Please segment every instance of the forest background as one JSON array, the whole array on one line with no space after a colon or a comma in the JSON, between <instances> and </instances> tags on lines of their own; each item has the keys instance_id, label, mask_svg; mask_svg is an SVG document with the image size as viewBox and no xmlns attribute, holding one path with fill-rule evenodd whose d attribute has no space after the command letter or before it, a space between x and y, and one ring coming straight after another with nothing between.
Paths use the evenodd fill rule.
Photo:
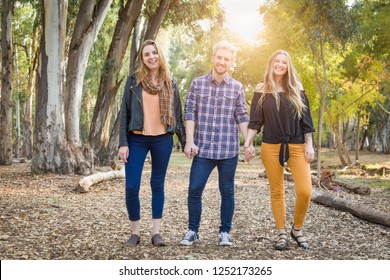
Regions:
<instances>
[{"instance_id":1,"label":"forest background","mask_svg":"<svg viewBox=\"0 0 390 280\"><path fill-rule=\"evenodd\" d=\"M33 174L46 172L88 174L92 173L95 165L105 164L116 158L120 107L125 77L136 69L136 58L140 44L144 39L156 39L164 48L173 76L178 82L183 104L191 79L210 71L211 47L219 40L228 39L240 48L231 75L243 83L249 108L255 85L261 81L269 55L279 48L290 52L308 96L316 129L315 142L319 172L321 167L321 146L337 149L340 165L347 166L359 161L359 151L363 149L390 154L390 109L389 92L390 6L387 0L345 1L341 0L313 1L301 0L259 1L258 12L264 25L254 41L248 42L227 28L225 12L218 0L116 0L83 0L29 1L1 0L2 17L1 34L2 65L0 127L0 165L10 165L14 157L31 159L31 169ZM260 134L255 144L262 142ZM352 150L355 158L350 156Z\"/></svg>"},{"instance_id":2,"label":"forest background","mask_svg":"<svg viewBox=\"0 0 390 280\"><path fill-rule=\"evenodd\" d=\"M232 32L226 22L226 13L219 0L1 0L1 57L2 71L0 102L0 258L8 260L159 260L223 260L226 265L228 260L380 260L378 269L370 269L374 262L354 262L352 269L344 262L321 268L321 275L348 273L348 277L355 275L372 277L386 271L389 258L389 227L362 220L351 214L315 203L311 204L305 232L313 249L303 253L293 243L285 253L275 252L272 243L275 235L266 179L257 176L262 165L259 156L250 163L240 162L236 179L236 211L232 235L235 239L235 247L222 249L214 243L217 233L219 193L216 174L212 174L204 195L205 206L202 222L202 242L200 246L188 248L175 246L186 229L187 209L186 200L190 162L180 151L173 150L167 177L166 225L162 230L169 245L159 251L150 244L149 224L142 223L142 243L134 251L123 244L130 233L124 202L124 179L103 182L86 193L78 193L74 187L88 174L112 169L106 165L117 158L118 131L120 108L125 78L136 69L135 59L141 42L146 39L156 39L163 48L173 75L178 83L183 104L192 78L210 72L211 47L220 40L227 39L238 46L237 60L230 74L244 85L249 108L255 85L261 81L269 55L279 48L290 52L309 99L316 130L315 139L317 170L331 166L338 170L353 166L358 167L345 177L351 185L357 185L356 174L364 174L362 184L376 186L369 195L357 195L337 188L327 193L389 216L390 101L389 96L390 4L388 0L273 0L259 1L257 12L263 24L254 40L243 40L241 32ZM33 269L26 269L18 262L10 274L26 272L31 280L33 275L54 272L56 277L72 272L88 271L89 278L93 269L70 269L69 262L59 273L58 262L49 264L33 262ZM144 216L150 214L150 165L145 164L141 196ZM286 182L287 216L291 220L295 193L291 182ZM284 262L277 272L300 273L300 278L312 277L312 273L303 273L295 261L287 268ZM373 172L359 168L359 164L383 164L384 168L376 168ZM260 134L256 140L257 152L262 139ZM246 1L235 1L245 5ZM41 269L37 264L47 266Z\"/></svg>"}]
</instances>

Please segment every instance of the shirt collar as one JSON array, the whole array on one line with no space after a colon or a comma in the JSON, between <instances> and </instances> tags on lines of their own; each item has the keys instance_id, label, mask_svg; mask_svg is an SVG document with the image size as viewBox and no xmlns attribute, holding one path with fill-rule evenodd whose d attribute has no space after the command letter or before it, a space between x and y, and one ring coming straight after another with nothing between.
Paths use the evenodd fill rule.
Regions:
<instances>
[{"instance_id":1,"label":"shirt collar","mask_svg":"<svg viewBox=\"0 0 390 280\"><path fill-rule=\"evenodd\" d=\"M208 79L211 85L211 83L217 84L217 82L212 75L212 74L211 70L208 75ZM224 79L222 83L224 83L228 85L230 84L231 78L229 75L230 74L228 74L224 76Z\"/></svg>"}]
</instances>

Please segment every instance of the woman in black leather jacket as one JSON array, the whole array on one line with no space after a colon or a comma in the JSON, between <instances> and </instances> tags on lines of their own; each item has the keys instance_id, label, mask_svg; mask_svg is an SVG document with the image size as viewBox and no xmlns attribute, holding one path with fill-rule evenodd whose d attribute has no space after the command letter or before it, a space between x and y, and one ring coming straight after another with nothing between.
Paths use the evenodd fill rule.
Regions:
<instances>
[{"instance_id":1,"label":"woman in black leather jacket","mask_svg":"<svg viewBox=\"0 0 390 280\"><path fill-rule=\"evenodd\" d=\"M119 145L119 157L125 163L126 183L126 205L131 226L132 233L126 244L130 246L137 246L140 242L140 205L139 194L141 182L141 176L146 156L150 151L152 162L152 166L150 183L152 194L152 245L164 247L165 243L160 233L160 227L163 215L164 199L164 186L167 169L173 145L173 133L176 133L183 149L185 145L185 132L180 98L176 83L170 76L168 66L161 50L153 40L146 40L140 48L139 63L139 68L136 73L128 77L124 92L121 110Z\"/></svg>"}]
</instances>

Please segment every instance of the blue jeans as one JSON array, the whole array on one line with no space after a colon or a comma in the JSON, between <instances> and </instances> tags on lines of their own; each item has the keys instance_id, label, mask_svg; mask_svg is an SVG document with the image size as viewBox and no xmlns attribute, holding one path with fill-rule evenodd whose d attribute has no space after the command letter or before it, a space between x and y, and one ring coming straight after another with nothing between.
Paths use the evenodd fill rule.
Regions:
<instances>
[{"instance_id":1,"label":"blue jeans","mask_svg":"<svg viewBox=\"0 0 390 280\"><path fill-rule=\"evenodd\" d=\"M214 168L217 167L218 171L219 190L221 195L220 216L221 223L220 226L220 232L225 232L229 233L231 228L234 211L234 183L235 173L238 161L238 155L231 159L217 160L202 158L197 156L193 158L190 174L190 179L188 195L189 228L189 229L198 233L202 211L202 194L210 175Z\"/></svg>"},{"instance_id":2,"label":"blue jeans","mask_svg":"<svg viewBox=\"0 0 390 280\"><path fill-rule=\"evenodd\" d=\"M129 151L128 161L125 166L126 182L126 205L129 219L132 221L136 221L140 219L140 206L139 193L141 182L141 177L144 164L147 153L150 151L151 155L152 165L150 184L152 193L152 219L158 219L162 218L164 203L164 186L167 169L173 145L173 137L171 133L157 136L147 136L136 134L129 132L127 136Z\"/></svg>"}]
</instances>

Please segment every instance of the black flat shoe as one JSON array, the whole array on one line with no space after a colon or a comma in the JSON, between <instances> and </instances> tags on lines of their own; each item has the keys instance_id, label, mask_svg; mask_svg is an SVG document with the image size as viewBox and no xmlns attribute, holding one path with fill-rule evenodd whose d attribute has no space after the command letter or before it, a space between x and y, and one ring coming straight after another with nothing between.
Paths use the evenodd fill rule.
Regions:
<instances>
[{"instance_id":1,"label":"black flat shoe","mask_svg":"<svg viewBox=\"0 0 390 280\"><path fill-rule=\"evenodd\" d=\"M162 246L166 246L166 245L160 234L156 234L152 236L151 243L155 246L159 247Z\"/></svg>"},{"instance_id":2,"label":"black flat shoe","mask_svg":"<svg viewBox=\"0 0 390 280\"><path fill-rule=\"evenodd\" d=\"M282 251L287 249L287 233L283 232L285 233L279 233L278 236L279 237L277 242L274 244L274 248L277 250Z\"/></svg>"},{"instance_id":3,"label":"black flat shoe","mask_svg":"<svg viewBox=\"0 0 390 280\"><path fill-rule=\"evenodd\" d=\"M129 246L135 247L136 246L140 243L140 236L136 235L137 234L132 234L128 240L127 240L126 244Z\"/></svg>"},{"instance_id":4,"label":"black flat shoe","mask_svg":"<svg viewBox=\"0 0 390 280\"><path fill-rule=\"evenodd\" d=\"M297 230L293 228L294 229L292 229L290 234L293 239L293 240L297 242L298 246L299 247L303 249L309 249L310 247L307 241L306 240L300 241L297 239L305 237L302 235L295 236L293 232L293 230L297 231L299 230Z\"/></svg>"}]
</instances>

